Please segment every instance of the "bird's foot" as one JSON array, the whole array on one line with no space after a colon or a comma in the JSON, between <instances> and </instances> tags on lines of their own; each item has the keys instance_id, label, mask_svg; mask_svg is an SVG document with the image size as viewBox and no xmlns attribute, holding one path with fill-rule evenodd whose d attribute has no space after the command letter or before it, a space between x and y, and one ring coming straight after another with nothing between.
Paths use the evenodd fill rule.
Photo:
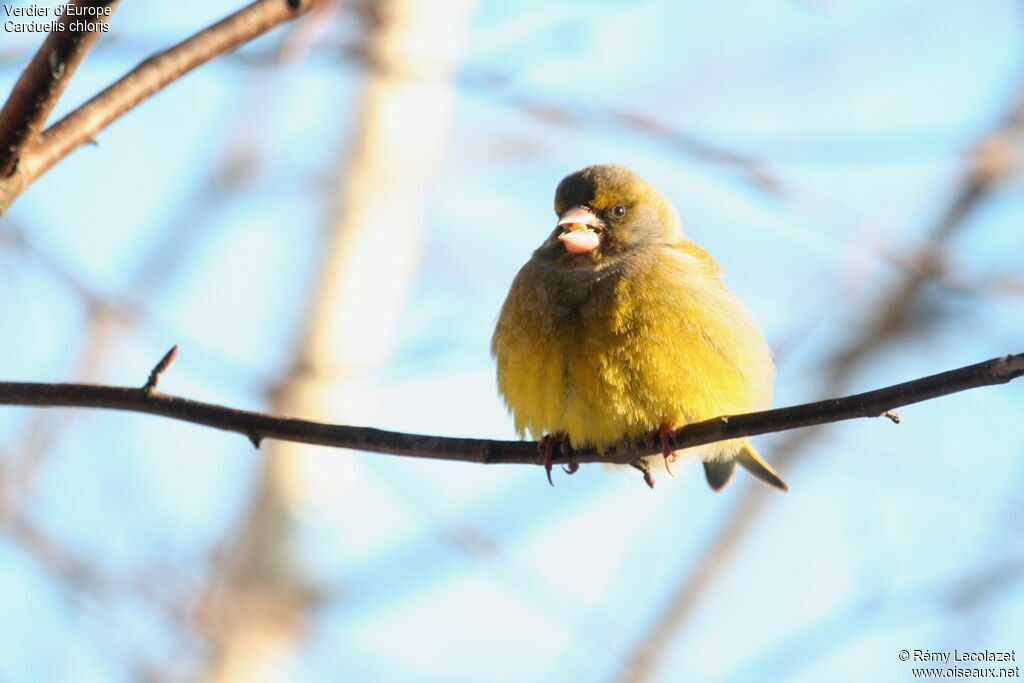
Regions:
<instances>
[{"instance_id":1,"label":"bird's foot","mask_svg":"<svg viewBox=\"0 0 1024 683\"><path fill-rule=\"evenodd\" d=\"M553 457L556 441L560 446L561 453L566 457L569 458L570 447L568 437L565 433L548 434L543 436L538 443L538 449L541 462L544 466L549 484L554 487L552 476L553 462ZM578 464L574 462L570 461L566 472L572 475L578 468Z\"/></svg>"},{"instance_id":2,"label":"bird's foot","mask_svg":"<svg viewBox=\"0 0 1024 683\"><path fill-rule=\"evenodd\" d=\"M655 481L650 466L645 459L641 458L630 463L631 466L640 471L643 475L645 483L652 489L655 487Z\"/></svg>"},{"instance_id":3,"label":"bird's foot","mask_svg":"<svg viewBox=\"0 0 1024 683\"><path fill-rule=\"evenodd\" d=\"M671 445L671 436L675 429L674 425L665 421L660 427L658 431L660 438L665 468L669 475L674 477L671 467L671 463L675 461L677 457Z\"/></svg>"},{"instance_id":4,"label":"bird's foot","mask_svg":"<svg viewBox=\"0 0 1024 683\"><path fill-rule=\"evenodd\" d=\"M568 435L561 433L558 435L560 438L560 444L562 455L567 459L567 466L563 466L563 470L570 475L574 474L579 468L579 464L575 462L572 456L572 449Z\"/></svg>"}]
</instances>

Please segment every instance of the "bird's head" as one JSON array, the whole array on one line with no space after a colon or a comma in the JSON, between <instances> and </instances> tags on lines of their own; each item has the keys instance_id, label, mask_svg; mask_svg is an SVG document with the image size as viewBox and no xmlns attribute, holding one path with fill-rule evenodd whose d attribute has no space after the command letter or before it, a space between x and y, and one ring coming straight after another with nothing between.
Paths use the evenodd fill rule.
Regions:
<instances>
[{"instance_id":1,"label":"bird's head","mask_svg":"<svg viewBox=\"0 0 1024 683\"><path fill-rule=\"evenodd\" d=\"M557 187L554 206L558 219L555 231L545 244L560 263L568 265L594 264L628 254L645 246L674 241L682 236L681 222L672 204L651 184L630 170L614 165L595 165L579 170L563 179Z\"/></svg>"}]
</instances>

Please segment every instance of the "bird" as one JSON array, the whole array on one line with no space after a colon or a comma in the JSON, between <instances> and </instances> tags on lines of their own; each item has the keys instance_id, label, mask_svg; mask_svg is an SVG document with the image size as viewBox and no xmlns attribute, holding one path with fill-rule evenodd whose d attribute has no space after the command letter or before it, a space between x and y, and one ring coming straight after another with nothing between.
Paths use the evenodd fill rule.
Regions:
<instances>
[{"instance_id":1,"label":"bird","mask_svg":"<svg viewBox=\"0 0 1024 683\"><path fill-rule=\"evenodd\" d=\"M653 467L670 470L670 462L685 454L701 459L708 485L717 492L731 481L737 463L763 482L785 491L788 485L744 437L677 450L669 443L672 430L697 421L766 409L770 402L775 369L771 350L757 326L736 295L724 284L719 266L705 250L686 237L676 208L655 186L630 170L612 163L587 166L563 178L555 192L556 225L516 275L500 311L491 342L499 393L509 410L520 438L534 437L550 484L554 448L560 446L569 461L568 474L577 471L570 450L591 447L601 452L643 438L661 438L662 456L647 456L631 463L653 489Z\"/></svg>"}]
</instances>

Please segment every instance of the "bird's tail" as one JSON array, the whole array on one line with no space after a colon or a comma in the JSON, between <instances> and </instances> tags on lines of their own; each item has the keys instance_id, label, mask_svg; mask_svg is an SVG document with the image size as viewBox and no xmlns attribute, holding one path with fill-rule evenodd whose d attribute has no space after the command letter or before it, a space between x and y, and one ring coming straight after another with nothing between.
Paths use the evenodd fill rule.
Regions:
<instances>
[{"instance_id":1,"label":"bird's tail","mask_svg":"<svg viewBox=\"0 0 1024 683\"><path fill-rule=\"evenodd\" d=\"M705 473L708 484L713 490L718 491L725 487L731 480L737 462L751 474L765 483L784 491L788 491L788 487L777 472L762 458L749 442L745 441L743 446L736 456L734 460L718 462L704 462Z\"/></svg>"}]
</instances>

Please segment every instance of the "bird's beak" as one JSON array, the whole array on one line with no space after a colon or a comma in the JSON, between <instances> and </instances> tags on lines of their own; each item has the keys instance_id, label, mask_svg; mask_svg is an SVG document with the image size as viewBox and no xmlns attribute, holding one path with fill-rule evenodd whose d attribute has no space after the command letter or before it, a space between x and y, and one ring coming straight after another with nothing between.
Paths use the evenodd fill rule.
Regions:
<instances>
[{"instance_id":1,"label":"bird's beak","mask_svg":"<svg viewBox=\"0 0 1024 683\"><path fill-rule=\"evenodd\" d=\"M574 205L560 215L557 225L565 230L559 237L568 252L575 254L580 254L595 250L600 244L600 221L592 211L582 205Z\"/></svg>"}]
</instances>

